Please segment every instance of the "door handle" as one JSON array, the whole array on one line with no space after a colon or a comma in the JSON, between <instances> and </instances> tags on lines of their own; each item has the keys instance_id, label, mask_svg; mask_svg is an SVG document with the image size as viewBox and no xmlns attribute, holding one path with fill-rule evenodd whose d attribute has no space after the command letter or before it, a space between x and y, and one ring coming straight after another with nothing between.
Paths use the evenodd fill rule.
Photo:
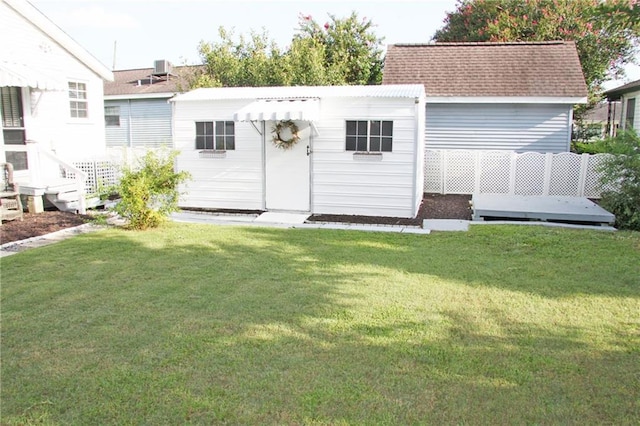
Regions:
<instances>
[{"instance_id":1,"label":"door handle","mask_svg":"<svg viewBox=\"0 0 640 426\"><path fill-rule=\"evenodd\" d=\"M310 147L311 146L307 145L306 150L307 156L310 156L311 150L310 151Z\"/></svg>"}]
</instances>

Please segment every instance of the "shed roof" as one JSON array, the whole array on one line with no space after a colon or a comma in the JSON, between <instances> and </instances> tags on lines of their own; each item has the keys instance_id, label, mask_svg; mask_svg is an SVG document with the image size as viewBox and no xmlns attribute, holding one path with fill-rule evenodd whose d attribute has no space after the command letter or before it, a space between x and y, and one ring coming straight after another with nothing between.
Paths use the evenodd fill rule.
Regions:
<instances>
[{"instance_id":1,"label":"shed roof","mask_svg":"<svg viewBox=\"0 0 640 426\"><path fill-rule=\"evenodd\" d=\"M353 97L406 98L419 98L424 96L424 89L422 85L416 84L404 84L406 85L346 86L304 86L268 87L201 88L172 98L172 101L192 101L246 99L291 99L341 97Z\"/></svg>"},{"instance_id":2,"label":"shed roof","mask_svg":"<svg viewBox=\"0 0 640 426\"><path fill-rule=\"evenodd\" d=\"M626 94L631 92L640 91L640 80L634 81L610 90L604 92L608 100L615 101L620 99L622 95Z\"/></svg>"},{"instance_id":3,"label":"shed roof","mask_svg":"<svg viewBox=\"0 0 640 426\"><path fill-rule=\"evenodd\" d=\"M104 96L111 96L132 95L123 97L135 98L140 95L159 94L166 94L167 99L177 93L188 90L188 77L200 67L198 66L178 66L173 68L172 74L162 76L153 76L153 68L145 68L113 71L114 81L104 83Z\"/></svg>"},{"instance_id":4,"label":"shed roof","mask_svg":"<svg viewBox=\"0 0 640 426\"><path fill-rule=\"evenodd\" d=\"M387 51L383 76L383 84L396 84L419 83L424 85L427 97L542 97L585 98L588 93L574 41L553 41L547 42L403 44L390 45Z\"/></svg>"}]
</instances>

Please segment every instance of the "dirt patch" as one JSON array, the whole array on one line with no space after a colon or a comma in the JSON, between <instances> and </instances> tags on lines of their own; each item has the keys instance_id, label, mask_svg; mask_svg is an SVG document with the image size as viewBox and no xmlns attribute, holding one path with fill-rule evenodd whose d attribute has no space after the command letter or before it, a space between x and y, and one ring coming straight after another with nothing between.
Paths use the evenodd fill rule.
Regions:
<instances>
[{"instance_id":1,"label":"dirt patch","mask_svg":"<svg viewBox=\"0 0 640 426\"><path fill-rule=\"evenodd\" d=\"M17 220L3 222L0 228L0 244L3 244L46 234L64 229L81 225L89 221L90 217L83 215L77 215L69 212L53 211L47 211L37 214L25 213L23 221Z\"/></svg>"},{"instance_id":2,"label":"dirt patch","mask_svg":"<svg viewBox=\"0 0 640 426\"><path fill-rule=\"evenodd\" d=\"M471 211L469 203L472 195L455 195L425 194L417 216L411 219L392 217L362 216L346 215L313 215L307 220L319 222L332 222L355 223L395 225L410 226L421 226L424 219L452 219L471 220Z\"/></svg>"},{"instance_id":3,"label":"dirt patch","mask_svg":"<svg viewBox=\"0 0 640 426\"><path fill-rule=\"evenodd\" d=\"M409 219L393 217L358 216L350 215L312 215L308 220L314 222L333 222L414 226L421 226L423 219L458 219L471 220L471 211L469 205L470 195L453 195L425 194L424 198L416 218ZM37 214L25 213L23 221L16 220L3 223L0 227L0 243L2 244L42 235L64 229L81 225L89 221L92 217L57 211L47 211Z\"/></svg>"}]
</instances>

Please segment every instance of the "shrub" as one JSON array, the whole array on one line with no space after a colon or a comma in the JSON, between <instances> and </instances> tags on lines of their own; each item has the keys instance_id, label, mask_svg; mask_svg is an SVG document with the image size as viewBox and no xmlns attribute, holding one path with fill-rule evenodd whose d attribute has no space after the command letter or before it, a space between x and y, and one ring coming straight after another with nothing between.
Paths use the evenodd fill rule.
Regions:
<instances>
[{"instance_id":1,"label":"shrub","mask_svg":"<svg viewBox=\"0 0 640 426\"><path fill-rule=\"evenodd\" d=\"M128 220L128 226L133 229L144 229L157 227L165 220L170 213L178 210L178 203L179 193L176 186L190 178L187 172L174 172L174 164L177 152L173 151L165 155L148 151L139 163L137 168L124 168L117 190L122 200L113 208L119 215Z\"/></svg>"},{"instance_id":2,"label":"shrub","mask_svg":"<svg viewBox=\"0 0 640 426\"><path fill-rule=\"evenodd\" d=\"M616 137L607 139L603 142L606 152L613 154L604 161L600 170L602 174L601 181L602 194L601 205L608 210L616 215L616 225L620 228L640 231L640 138L634 130L620 132Z\"/></svg>"}]
</instances>

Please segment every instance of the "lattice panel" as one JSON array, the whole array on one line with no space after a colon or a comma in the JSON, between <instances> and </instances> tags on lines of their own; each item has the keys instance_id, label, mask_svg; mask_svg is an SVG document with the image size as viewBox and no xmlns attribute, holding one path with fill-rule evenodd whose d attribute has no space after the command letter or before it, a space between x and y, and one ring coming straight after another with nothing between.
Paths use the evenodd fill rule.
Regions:
<instances>
[{"instance_id":1,"label":"lattice panel","mask_svg":"<svg viewBox=\"0 0 640 426\"><path fill-rule=\"evenodd\" d=\"M514 194L518 195L537 196L541 196L544 194L545 166L545 154L530 152L517 155L516 160L516 165Z\"/></svg>"},{"instance_id":2,"label":"lattice panel","mask_svg":"<svg viewBox=\"0 0 640 426\"><path fill-rule=\"evenodd\" d=\"M554 156L551 168L551 177L549 185L549 195L554 196L580 196L579 191L579 187L581 164L581 156L570 153L562 153Z\"/></svg>"},{"instance_id":3,"label":"lattice panel","mask_svg":"<svg viewBox=\"0 0 640 426\"><path fill-rule=\"evenodd\" d=\"M470 194L474 192L475 180L475 173L476 155L473 151L455 150L446 150L445 153L444 165L445 163L444 184L444 189L445 193L454 194Z\"/></svg>"},{"instance_id":4,"label":"lattice panel","mask_svg":"<svg viewBox=\"0 0 640 426\"><path fill-rule=\"evenodd\" d=\"M86 173L87 177L86 180L85 189L87 194L93 194L98 193L101 188L116 184L118 180L118 168L112 161L106 160L87 160L74 162L73 165L80 170ZM75 174L72 173L67 173L67 176Z\"/></svg>"},{"instance_id":5,"label":"lattice panel","mask_svg":"<svg viewBox=\"0 0 640 426\"><path fill-rule=\"evenodd\" d=\"M601 188L599 180L600 180L601 173L599 169L606 159L608 154L597 154L589 157L586 177L584 185L584 196L591 198L600 198L602 190L606 191L610 190L616 189L610 185Z\"/></svg>"},{"instance_id":6,"label":"lattice panel","mask_svg":"<svg viewBox=\"0 0 640 426\"><path fill-rule=\"evenodd\" d=\"M96 183L94 169L94 162L89 160L87 161L78 161L73 163L74 166L85 173L87 176L85 184L85 190L87 194L92 194L96 192Z\"/></svg>"},{"instance_id":7,"label":"lattice panel","mask_svg":"<svg viewBox=\"0 0 640 426\"><path fill-rule=\"evenodd\" d=\"M479 193L504 194L508 194L510 189L510 167L512 152L489 151L491 152L484 152L480 157L480 172Z\"/></svg>"},{"instance_id":8,"label":"lattice panel","mask_svg":"<svg viewBox=\"0 0 640 426\"><path fill-rule=\"evenodd\" d=\"M425 154L424 173L424 192L433 193L444 193L442 174L443 151L439 150L426 150Z\"/></svg>"}]
</instances>

